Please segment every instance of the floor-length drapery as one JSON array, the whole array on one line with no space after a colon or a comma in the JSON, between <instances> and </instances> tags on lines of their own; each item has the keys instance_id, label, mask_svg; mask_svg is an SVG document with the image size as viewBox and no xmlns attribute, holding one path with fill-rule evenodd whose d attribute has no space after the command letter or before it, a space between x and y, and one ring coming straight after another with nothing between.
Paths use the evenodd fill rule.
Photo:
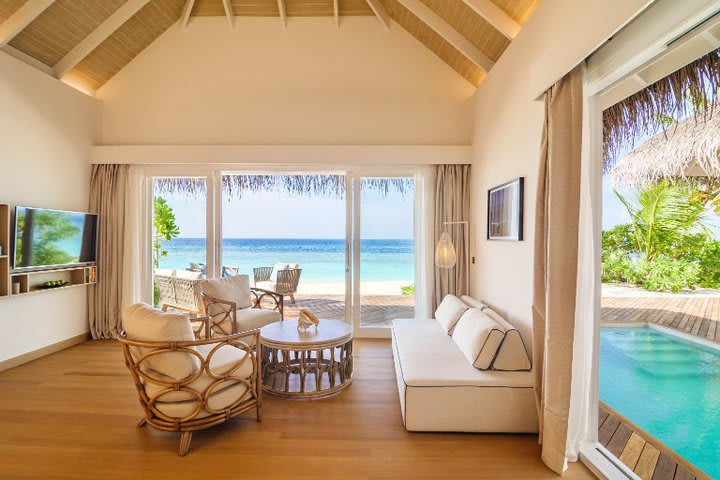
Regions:
<instances>
[{"instance_id":1,"label":"floor-length drapery","mask_svg":"<svg viewBox=\"0 0 720 480\"><path fill-rule=\"evenodd\" d=\"M582 140L583 72L582 67L578 67L545 92L545 121L543 131L537 193L534 256L533 327L533 363L543 461L554 471L560 473L566 469L566 453L572 373L577 277L578 241Z\"/></svg>"},{"instance_id":2,"label":"floor-length drapery","mask_svg":"<svg viewBox=\"0 0 720 480\"><path fill-rule=\"evenodd\" d=\"M457 262L454 268L441 268L435 267L433 299L433 312L445 295L450 294L464 295L469 293L469 286L467 282L469 263L469 247L466 243L470 225L457 224L444 226L444 222L460 222L469 220L470 202L469 190L470 172L470 165L437 165L435 175L434 246L436 246L443 232L448 231L456 250Z\"/></svg>"},{"instance_id":3,"label":"floor-length drapery","mask_svg":"<svg viewBox=\"0 0 720 480\"><path fill-rule=\"evenodd\" d=\"M88 311L90 331L94 339L113 338L117 335L120 325L120 312L122 307L125 229L125 211L129 165L94 165L92 168L89 204L91 211L98 214L97 251L97 284L90 287L88 298Z\"/></svg>"},{"instance_id":4,"label":"floor-length drapery","mask_svg":"<svg viewBox=\"0 0 720 480\"><path fill-rule=\"evenodd\" d=\"M123 281L121 302L122 308L139 302L151 303L151 278L149 274L151 270L151 241L148 227L151 223L151 215L152 209L148 202L150 196L147 191L149 189L144 166L130 165L128 173L125 200L125 212Z\"/></svg>"}]
</instances>

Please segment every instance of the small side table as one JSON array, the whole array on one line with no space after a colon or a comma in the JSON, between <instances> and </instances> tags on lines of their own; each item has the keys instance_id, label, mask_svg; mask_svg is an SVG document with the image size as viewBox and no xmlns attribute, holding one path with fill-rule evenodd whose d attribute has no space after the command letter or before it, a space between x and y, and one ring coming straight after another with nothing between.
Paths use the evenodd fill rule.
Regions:
<instances>
[{"instance_id":1,"label":"small side table","mask_svg":"<svg viewBox=\"0 0 720 480\"><path fill-rule=\"evenodd\" d=\"M262 327L260 331L262 348L262 368L263 390L269 394L287 398L321 398L333 395L348 387L352 381L353 365L352 351L353 339L352 327L343 321L335 320L321 319L318 328L311 327L305 331L297 330L297 322L288 320L278 322Z\"/></svg>"}]
</instances>

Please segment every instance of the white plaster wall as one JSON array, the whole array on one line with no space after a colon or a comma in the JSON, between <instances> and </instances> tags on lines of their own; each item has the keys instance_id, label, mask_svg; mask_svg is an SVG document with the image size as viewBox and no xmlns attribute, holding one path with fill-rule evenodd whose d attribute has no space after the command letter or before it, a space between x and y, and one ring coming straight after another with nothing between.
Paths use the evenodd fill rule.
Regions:
<instances>
[{"instance_id":1,"label":"white plaster wall","mask_svg":"<svg viewBox=\"0 0 720 480\"><path fill-rule=\"evenodd\" d=\"M88 158L89 148L93 143L96 120L96 103L93 99L5 54L0 52L0 203L85 211L88 207L90 168ZM74 288L65 290L0 300L0 321L3 333L0 337L0 361L15 357L73 337L88 331L87 323L86 288Z\"/></svg>"},{"instance_id":2,"label":"white plaster wall","mask_svg":"<svg viewBox=\"0 0 720 480\"><path fill-rule=\"evenodd\" d=\"M231 31L223 17L192 18L187 30L174 25L98 91L96 96L104 102L100 143L104 145L156 144L381 145L470 145L472 130L472 96L476 89L398 25L393 25L390 32L384 31L373 17L344 17L338 30L331 18L291 18L284 32L277 18L237 18L235 29Z\"/></svg>"},{"instance_id":3,"label":"white plaster wall","mask_svg":"<svg viewBox=\"0 0 720 480\"><path fill-rule=\"evenodd\" d=\"M475 115L473 140L472 208L474 224L474 242L477 260L471 270L474 295L484 300L501 312L520 330L529 346L531 341L534 221L537 177L544 112L543 102L535 100L541 93L585 58L638 13L648 4L647 0L543 0L533 16L497 63L475 95ZM486 241L487 190L518 176L525 176L525 203L524 242Z\"/></svg>"}]
</instances>

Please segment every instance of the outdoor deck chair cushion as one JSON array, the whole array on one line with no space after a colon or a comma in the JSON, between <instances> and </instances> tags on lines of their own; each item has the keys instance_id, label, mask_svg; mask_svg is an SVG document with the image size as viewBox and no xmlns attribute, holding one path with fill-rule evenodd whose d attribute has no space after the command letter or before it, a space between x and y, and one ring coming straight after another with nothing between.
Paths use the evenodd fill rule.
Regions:
<instances>
[{"instance_id":1,"label":"outdoor deck chair cushion","mask_svg":"<svg viewBox=\"0 0 720 480\"><path fill-rule=\"evenodd\" d=\"M526 371L531 369L531 360L520 332L490 307L479 301L467 296L463 296L462 300L469 305L476 308L481 308L483 312L493 319L499 324L505 328L505 335L491 368L494 370L505 371Z\"/></svg>"},{"instance_id":2,"label":"outdoor deck chair cushion","mask_svg":"<svg viewBox=\"0 0 720 480\"><path fill-rule=\"evenodd\" d=\"M132 340L155 342L192 341L195 339L188 313L172 313L162 312L146 304L140 303L125 308L122 314L123 324L127 337ZM143 367L148 368L175 380L181 380L195 374L200 367L200 362L197 356L191 353L179 352L169 352L148 357L142 364ZM152 349L133 347L135 355L139 358Z\"/></svg>"},{"instance_id":3,"label":"outdoor deck chair cushion","mask_svg":"<svg viewBox=\"0 0 720 480\"><path fill-rule=\"evenodd\" d=\"M273 267L273 269L270 275L270 281L275 282L277 278L277 275L279 271L288 269L290 264L281 262L277 262Z\"/></svg>"},{"instance_id":4,"label":"outdoor deck chair cushion","mask_svg":"<svg viewBox=\"0 0 720 480\"><path fill-rule=\"evenodd\" d=\"M457 323L452 334L452 339L470 364L481 370L488 370L491 366L505 335L505 328L490 317L477 308L470 308L465 312Z\"/></svg>"},{"instance_id":5,"label":"outdoor deck chair cushion","mask_svg":"<svg viewBox=\"0 0 720 480\"><path fill-rule=\"evenodd\" d=\"M445 297L439 305L435 313L435 318L445 332L449 335L451 335L457 323L461 317L469 307L461 300L457 297L449 294L445 296Z\"/></svg>"},{"instance_id":6,"label":"outdoor deck chair cushion","mask_svg":"<svg viewBox=\"0 0 720 480\"><path fill-rule=\"evenodd\" d=\"M210 376L206 370L195 380L189 383L186 387L202 394L209 394L208 406L214 410L224 410L242 398L247 389L245 383L231 378L224 382L214 386L212 392L206 392L217 379ZM143 382L145 391L149 397L153 398L165 391L158 399L156 406L160 412L171 417L180 418L192 415L197 407L197 400L196 395L187 390L171 391L164 387L152 382ZM197 351L205 358L210 358L209 369L215 377L221 377L240 362L248 354L243 350L227 345L220 347L210 356L211 351L219 344L209 344L197 347ZM253 358L248 358L238 369L232 372L232 376L238 378L247 378L253 374ZM171 379L158 373L147 372L152 378L172 383ZM210 415L207 411L202 411L198 418Z\"/></svg>"},{"instance_id":7,"label":"outdoor deck chair cushion","mask_svg":"<svg viewBox=\"0 0 720 480\"><path fill-rule=\"evenodd\" d=\"M202 276L202 272L194 271L181 270L177 270L174 276L178 278L190 280L197 280L202 279L203 275Z\"/></svg>"}]
</instances>

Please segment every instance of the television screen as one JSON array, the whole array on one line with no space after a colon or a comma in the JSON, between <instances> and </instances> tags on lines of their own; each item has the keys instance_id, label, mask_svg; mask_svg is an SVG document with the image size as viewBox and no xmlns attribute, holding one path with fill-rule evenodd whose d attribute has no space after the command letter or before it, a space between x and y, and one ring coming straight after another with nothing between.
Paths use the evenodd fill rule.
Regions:
<instances>
[{"instance_id":1,"label":"television screen","mask_svg":"<svg viewBox=\"0 0 720 480\"><path fill-rule=\"evenodd\" d=\"M89 263L96 261L96 238L97 216L93 214L23 207L17 206L15 212L14 269L64 266Z\"/></svg>"}]
</instances>

